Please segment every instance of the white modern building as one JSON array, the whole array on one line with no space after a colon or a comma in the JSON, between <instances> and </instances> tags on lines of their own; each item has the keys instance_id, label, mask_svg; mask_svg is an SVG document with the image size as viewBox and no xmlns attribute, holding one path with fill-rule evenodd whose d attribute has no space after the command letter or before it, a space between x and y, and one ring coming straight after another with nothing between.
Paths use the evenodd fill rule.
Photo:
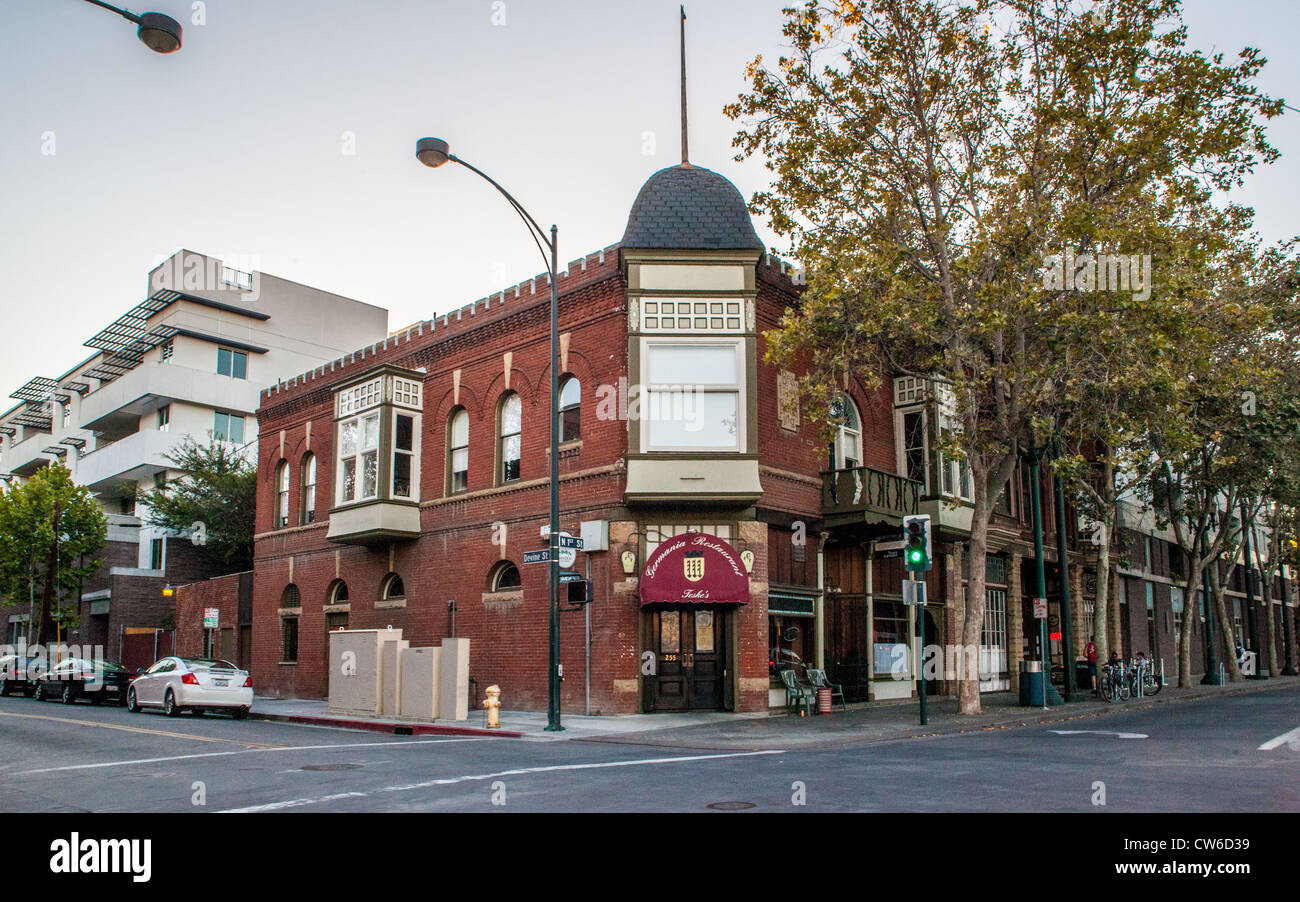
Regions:
<instances>
[{"instance_id":1,"label":"white modern building","mask_svg":"<svg viewBox=\"0 0 1300 902\"><path fill-rule=\"evenodd\" d=\"M93 354L58 375L36 375L9 395L18 402L0 416L0 480L24 480L56 459L68 466L76 482L91 487L110 518L110 544L117 546L105 559L105 570L131 570L133 576L170 577L167 556L169 537L146 523L146 512L135 510L136 487L152 488L172 470L166 455L190 436L203 445L213 436L245 449L249 459L256 462L257 410L261 390L279 380L327 363L361 344L386 338L388 310L260 272L242 272L215 258L183 249L149 273L147 296L86 340ZM134 558L130 561L120 542L133 546Z\"/></svg>"}]
</instances>

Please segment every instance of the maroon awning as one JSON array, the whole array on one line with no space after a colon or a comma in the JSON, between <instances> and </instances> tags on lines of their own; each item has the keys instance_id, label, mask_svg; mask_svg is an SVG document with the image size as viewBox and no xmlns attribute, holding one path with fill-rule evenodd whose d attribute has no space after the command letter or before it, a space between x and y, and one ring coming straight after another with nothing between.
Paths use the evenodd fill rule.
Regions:
<instances>
[{"instance_id":1,"label":"maroon awning","mask_svg":"<svg viewBox=\"0 0 1300 902\"><path fill-rule=\"evenodd\" d=\"M749 600L749 577L741 560L730 544L723 540L703 533L686 533L663 542L649 557L642 572L639 590L642 605L661 604L710 605L725 604L746 604Z\"/></svg>"}]
</instances>

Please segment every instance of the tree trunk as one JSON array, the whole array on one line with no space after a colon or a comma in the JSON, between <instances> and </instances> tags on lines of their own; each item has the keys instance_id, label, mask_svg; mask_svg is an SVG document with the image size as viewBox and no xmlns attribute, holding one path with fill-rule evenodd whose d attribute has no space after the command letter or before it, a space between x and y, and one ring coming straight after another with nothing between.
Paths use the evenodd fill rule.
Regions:
<instances>
[{"instance_id":1,"label":"tree trunk","mask_svg":"<svg viewBox=\"0 0 1300 902\"><path fill-rule=\"evenodd\" d=\"M963 651L973 650L978 657L981 644L986 596L986 575L988 536L989 502L987 488L987 473L982 478L974 473L975 496L969 551L970 560L962 635ZM959 684L959 710L961 714L970 715L981 713L980 689L978 674L971 674L972 668L968 665L963 670Z\"/></svg>"},{"instance_id":2,"label":"tree trunk","mask_svg":"<svg viewBox=\"0 0 1300 902\"><path fill-rule=\"evenodd\" d=\"M1192 684L1191 677L1191 639L1196 593L1199 589L1203 575L1199 557L1193 557L1188 590L1185 595L1184 616L1179 635L1178 670L1178 688L1190 688Z\"/></svg>"},{"instance_id":3,"label":"tree trunk","mask_svg":"<svg viewBox=\"0 0 1300 902\"><path fill-rule=\"evenodd\" d=\"M1120 606L1120 588L1117 568L1112 564L1109 568L1110 587L1107 602L1111 641L1111 651L1123 658L1126 651L1126 638L1123 634L1123 624Z\"/></svg>"},{"instance_id":4,"label":"tree trunk","mask_svg":"<svg viewBox=\"0 0 1300 902\"><path fill-rule=\"evenodd\" d=\"M1242 674L1238 664L1235 646L1235 636L1227 613L1226 600L1217 562L1209 564L1211 595L1214 615L1219 625L1219 633L1224 651L1223 660L1230 682L1242 681Z\"/></svg>"},{"instance_id":5,"label":"tree trunk","mask_svg":"<svg viewBox=\"0 0 1300 902\"><path fill-rule=\"evenodd\" d=\"M1099 666L1109 660L1111 644L1109 638L1108 612L1109 608L1111 544L1113 531L1110 525L1103 519L1099 526L1102 540L1098 548L1097 583L1094 606L1092 632Z\"/></svg>"}]
</instances>

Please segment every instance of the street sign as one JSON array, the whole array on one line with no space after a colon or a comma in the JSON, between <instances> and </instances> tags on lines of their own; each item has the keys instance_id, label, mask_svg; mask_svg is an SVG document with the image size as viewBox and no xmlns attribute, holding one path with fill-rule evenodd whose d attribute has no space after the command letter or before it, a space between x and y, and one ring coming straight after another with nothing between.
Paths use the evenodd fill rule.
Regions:
<instances>
[{"instance_id":1,"label":"street sign","mask_svg":"<svg viewBox=\"0 0 1300 902\"><path fill-rule=\"evenodd\" d=\"M919 581L913 581L909 580L903 582L903 596L904 604L910 606L925 606L927 601L926 594L926 583Z\"/></svg>"},{"instance_id":2,"label":"street sign","mask_svg":"<svg viewBox=\"0 0 1300 902\"><path fill-rule=\"evenodd\" d=\"M550 559L550 553L549 549L538 550L540 551L525 552L523 556L523 561L524 565L535 564L549 563Z\"/></svg>"},{"instance_id":3,"label":"street sign","mask_svg":"<svg viewBox=\"0 0 1300 902\"><path fill-rule=\"evenodd\" d=\"M1048 600L1045 598L1033 598L1033 615L1035 619L1044 620L1048 618Z\"/></svg>"},{"instance_id":4,"label":"street sign","mask_svg":"<svg viewBox=\"0 0 1300 902\"><path fill-rule=\"evenodd\" d=\"M559 573L559 580L561 584L585 580L585 576L580 573L572 571L567 571Z\"/></svg>"},{"instance_id":5,"label":"street sign","mask_svg":"<svg viewBox=\"0 0 1300 902\"><path fill-rule=\"evenodd\" d=\"M219 609L215 608L206 608L204 615L204 629L215 629L219 628Z\"/></svg>"},{"instance_id":6,"label":"street sign","mask_svg":"<svg viewBox=\"0 0 1300 902\"><path fill-rule=\"evenodd\" d=\"M566 533L562 533L560 537L560 547L564 549L584 550L584 541L579 537L574 537Z\"/></svg>"}]
</instances>

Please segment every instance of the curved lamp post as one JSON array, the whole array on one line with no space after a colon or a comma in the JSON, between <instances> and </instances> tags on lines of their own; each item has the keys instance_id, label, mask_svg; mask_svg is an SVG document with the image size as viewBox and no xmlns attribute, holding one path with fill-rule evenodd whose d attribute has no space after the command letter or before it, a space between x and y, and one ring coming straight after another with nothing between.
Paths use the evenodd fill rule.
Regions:
<instances>
[{"instance_id":1,"label":"curved lamp post","mask_svg":"<svg viewBox=\"0 0 1300 902\"><path fill-rule=\"evenodd\" d=\"M560 533L559 528L559 418L558 257L558 228L552 224L549 236L515 198L498 183L479 169L450 153L448 143L442 139L427 137L417 141L416 156L422 164L431 168L438 168L449 162L457 163L483 178L501 193L524 222L546 263L551 285L550 316L551 367L550 410L549 598L550 609L549 625L548 716L546 731L562 731L560 714L559 574Z\"/></svg>"},{"instance_id":2,"label":"curved lamp post","mask_svg":"<svg viewBox=\"0 0 1300 902\"><path fill-rule=\"evenodd\" d=\"M111 11L138 25L137 35L142 42L153 51L165 54L174 52L180 49L182 44L182 27L177 21L169 16L155 12L149 12L137 15L111 5L101 0L86 0L86 1Z\"/></svg>"}]
</instances>

